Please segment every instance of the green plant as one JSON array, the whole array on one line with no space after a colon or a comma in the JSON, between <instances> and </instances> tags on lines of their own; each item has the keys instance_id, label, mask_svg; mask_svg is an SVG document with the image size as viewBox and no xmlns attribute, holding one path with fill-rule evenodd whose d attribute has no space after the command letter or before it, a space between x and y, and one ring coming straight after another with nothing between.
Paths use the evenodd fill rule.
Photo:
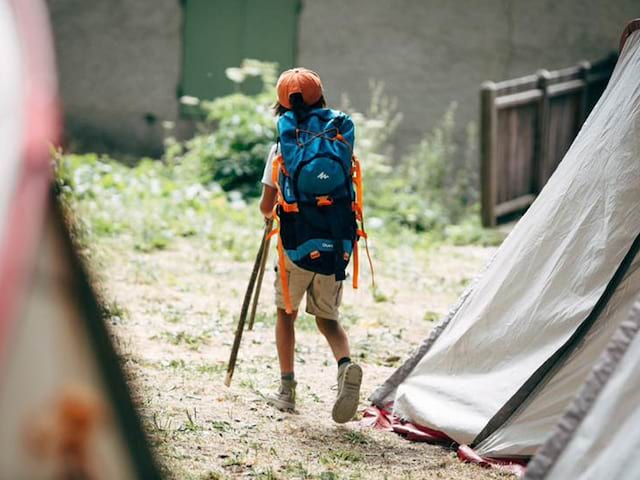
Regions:
<instances>
[{"instance_id":1,"label":"green plant","mask_svg":"<svg viewBox=\"0 0 640 480\"><path fill-rule=\"evenodd\" d=\"M108 157L91 154L64 154L58 151L54 156L56 171L56 189L59 198L73 215L74 235L82 245L89 246L99 239L117 238L120 248L131 248L144 253L170 248L179 238L196 236L209 242L213 250L241 260L253 250L254 237L250 233L259 231L260 217L254 213L258 209L235 197L228 197L217 183L202 183L199 173L187 159L164 161L143 159L133 167L124 165ZM153 272L144 271L144 277L153 277ZM233 245L225 246L231 238Z\"/></svg>"},{"instance_id":2,"label":"green plant","mask_svg":"<svg viewBox=\"0 0 640 480\"><path fill-rule=\"evenodd\" d=\"M262 85L259 94L249 95L239 92L210 101L201 101L199 105L204 115L204 120L199 127L200 132L185 144L184 154L188 164L194 162L201 165L202 178L205 182L213 180L219 183L224 190L240 190L244 195L254 196L259 193L259 182L270 147L276 139L274 118L270 108L276 98L274 96L277 64L248 59L243 61L241 67L226 69L227 77L238 85L239 91L242 84L249 79L259 79Z\"/></svg>"},{"instance_id":3,"label":"green plant","mask_svg":"<svg viewBox=\"0 0 640 480\"><path fill-rule=\"evenodd\" d=\"M181 431L196 432L202 428L197 422L197 410L194 408L192 413L189 409L185 409L186 421L180 429Z\"/></svg>"},{"instance_id":4,"label":"green plant","mask_svg":"<svg viewBox=\"0 0 640 480\"><path fill-rule=\"evenodd\" d=\"M360 431L354 430L349 430L342 435L346 441L352 444L365 445L370 444L370 438L366 435Z\"/></svg>"}]
</instances>

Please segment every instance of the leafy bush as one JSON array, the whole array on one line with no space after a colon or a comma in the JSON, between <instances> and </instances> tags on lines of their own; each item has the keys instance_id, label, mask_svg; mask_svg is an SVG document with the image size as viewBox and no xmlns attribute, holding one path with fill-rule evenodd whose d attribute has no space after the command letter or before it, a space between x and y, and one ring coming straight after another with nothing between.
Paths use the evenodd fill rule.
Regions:
<instances>
[{"instance_id":1,"label":"leafy bush","mask_svg":"<svg viewBox=\"0 0 640 480\"><path fill-rule=\"evenodd\" d=\"M260 180L268 152L276 137L275 122L271 109L273 103L277 68L276 64L249 60L245 60L240 68L227 68L227 77L237 84L239 92L211 101L200 101L199 106L204 115L204 120L199 126L199 133L185 143L185 161L199 163L201 167L201 175L203 182L216 181L225 191L238 190L249 196L256 196L260 190ZM245 81L259 79L262 87L257 95L248 95L240 92L240 88ZM177 149L172 153L180 155L182 150ZM174 141L170 139L172 146Z\"/></svg>"},{"instance_id":2,"label":"leafy bush","mask_svg":"<svg viewBox=\"0 0 640 480\"><path fill-rule=\"evenodd\" d=\"M479 222L470 221L471 217L477 216L478 186L475 145L476 139L473 125L468 126L465 149L461 152L453 136L455 104L450 107L439 126L429 133L399 162L394 162L386 145L399 120L395 112L395 105L385 97L380 87L373 88L372 104L366 115L354 114L365 127L358 130L358 141L367 149L365 155L361 152L366 190L365 202L374 226L384 227L395 232L399 227L421 232L427 231L446 239L452 230L447 226L464 222L468 231L474 224L480 229ZM484 235L479 231L477 238ZM466 234L465 238L474 237Z\"/></svg>"},{"instance_id":3,"label":"leafy bush","mask_svg":"<svg viewBox=\"0 0 640 480\"><path fill-rule=\"evenodd\" d=\"M168 163L156 160L144 159L134 167L126 166L111 159L94 154L78 155L57 153L55 157L57 188L59 196L75 215L77 221L82 222L80 231L88 237L87 242L102 238L118 237L118 244L128 244L137 251L145 252L167 248L179 237L198 236L211 248L224 252L235 258L244 258L253 248L254 235L247 233L259 231L260 218L256 215L247 215L248 205L241 199L233 196L227 197L217 183L202 184L189 163Z\"/></svg>"}]
</instances>

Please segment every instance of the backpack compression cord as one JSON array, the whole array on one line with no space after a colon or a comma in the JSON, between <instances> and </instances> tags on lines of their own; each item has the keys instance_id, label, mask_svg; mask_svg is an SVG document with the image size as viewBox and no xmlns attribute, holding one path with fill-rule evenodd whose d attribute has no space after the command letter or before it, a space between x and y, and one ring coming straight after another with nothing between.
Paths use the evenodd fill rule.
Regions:
<instances>
[{"instance_id":1,"label":"backpack compression cord","mask_svg":"<svg viewBox=\"0 0 640 480\"><path fill-rule=\"evenodd\" d=\"M363 210L362 174L359 161L353 154L354 127L350 117L344 113L328 109L315 109L299 121L291 111L284 114L278 122L280 153L273 162L273 180L278 192L278 200L273 212L280 226L271 234L279 233L278 244L279 264L286 310L291 314L291 307L285 265L285 254L294 263L304 269L327 275L334 274L338 281L346 278L345 269L352 255L354 259L353 286L357 289L358 277L358 239L364 238L373 278L373 268L366 241L367 237L364 229Z\"/></svg>"}]
</instances>

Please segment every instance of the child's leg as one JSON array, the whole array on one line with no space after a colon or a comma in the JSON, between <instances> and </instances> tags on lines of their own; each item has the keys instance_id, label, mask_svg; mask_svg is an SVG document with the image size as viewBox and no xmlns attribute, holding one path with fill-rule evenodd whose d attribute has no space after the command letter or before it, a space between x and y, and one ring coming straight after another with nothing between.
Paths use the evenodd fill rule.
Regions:
<instances>
[{"instance_id":1,"label":"child's leg","mask_svg":"<svg viewBox=\"0 0 640 480\"><path fill-rule=\"evenodd\" d=\"M278 308L275 330L276 343L280 367L281 377L280 387L277 392L266 396L267 403L281 410L295 410L295 391L297 383L294 378L294 365L295 335L294 324L297 314L297 310L293 310L292 314L287 314L284 308Z\"/></svg>"},{"instance_id":2,"label":"child's leg","mask_svg":"<svg viewBox=\"0 0 640 480\"><path fill-rule=\"evenodd\" d=\"M288 375L294 373L295 330L294 323L297 316L297 310L293 311L292 314L287 314L285 309L277 308L277 318L275 330L276 342L277 349L280 367L281 375Z\"/></svg>"},{"instance_id":3,"label":"child's leg","mask_svg":"<svg viewBox=\"0 0 640 480\"><path fill-rule=\"evenodd\" d=\"M338 321L324 318L316 316L316 323L319 330L325 337L332 351L336 361L350 357L349 341L345 331Z\"/></svg>"}]
</instances>

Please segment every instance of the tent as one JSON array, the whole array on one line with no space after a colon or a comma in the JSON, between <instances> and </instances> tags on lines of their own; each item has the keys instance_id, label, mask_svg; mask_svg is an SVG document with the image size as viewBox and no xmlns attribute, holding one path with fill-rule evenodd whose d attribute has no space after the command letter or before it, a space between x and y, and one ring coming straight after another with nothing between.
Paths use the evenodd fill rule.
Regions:
<instances>
[{"instance_id":1,"label":"tent","mask_svg":"<svg viewBox=\"0 0 640 480\"><path fill-rule=\"evenodd\" d=\"M626 29L624 46L609 84L553 176L526 214L520 220L479 277L471 285L450 312L406 362L370 398L379 408L392 408L395 416L461 445L470 445L480 458L526 459L533 455L548 436L612 336L627 315L640 289L640 139L640 33L636 22Z\"/></svg>"},{"instance_id":2,"label":"tent","mask_svg":"<svg viewBox=\"0 0 640 480\"><path fill-rule=\"evenodd\" d=\"M52 171L48 145L56 139L59 124L56 91L56 79L47 14L42 0L11 0L0 2L0 57L2 61L0 80L0 255L0 426L0 478L52 478L121 479L160 478L144 435L104 321L104 312L93 291L88 276L73 244L61 211L52 193Z\"/></svg>"},{"instance_id":3,"label":"tent","mask_svg":"<svg viewBox=\"0 0 640 480\"><path fill-rule=\"evenodd\" d=\"M638 377L640 366L640 298L635 304L630 317L622 324L601 356L579 393L565 413L551 435L529 463L525 480L554 479L558 480L571 479L581 480L611 478L622 480L640 479L640 460L637 454L640 443L640 388Z\"/></svg>"}]
</instances>

